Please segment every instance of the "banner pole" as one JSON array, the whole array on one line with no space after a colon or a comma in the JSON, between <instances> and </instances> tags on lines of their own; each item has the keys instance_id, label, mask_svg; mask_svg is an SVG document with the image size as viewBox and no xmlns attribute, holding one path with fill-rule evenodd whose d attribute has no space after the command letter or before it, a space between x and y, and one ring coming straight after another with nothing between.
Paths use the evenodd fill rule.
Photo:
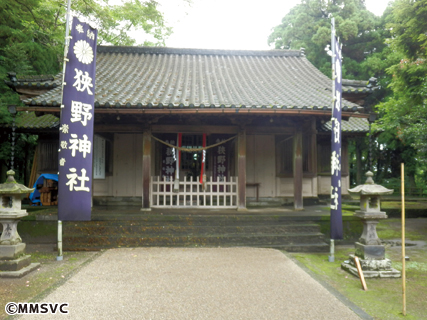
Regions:
<instances>
[{"instance_id":1,"label":"banner pole","mask_svg":"<svg viewBox=\"0 0 427 320\"><path fill-rule=\"evenodd\" d=\"M401 166L401 174L402 178L401 181L402 213L401 219L402 223L402 240L401 238L402 246L402 289L403 315L406 316L406 267L405 263L406 259L405 244L405 198L404 177L404 163L402 163Z\"/></svg>"},{"instance_id":2,"label":"banner pole","mask_svg":"<svg viewBox=\"0 0 427 320\"><path fill-rule=\"evenodd\" d=\"M333 16L331 19L331 48L332 56L331 54L332 75L332 105L331 118L333 118L333 113L335 101L335 76L334 78L335 72L335 48L335 21ZM334 251L335 253L334 239L330 239L330 254L328 258L329 263L330 262L335 262ZM331 177L331 184L332 182L332 175ZM332 192L334 191L331 191L331 198L332 196ZM332 218L332 213L331 215L331 220Z\"/></svg>"},{"instance_id":3,"label":"banner pole","mask_svg":"<svg viewBox=\"0 0 427 320\"><path fill-rule=\"evenodd\" d=\"M334 239L330 239L330 254L328 258L329 263L330 262L334 262L335 261L334 252L335 252Z\"/></svg>"},{"instance_id":4,"label":"banner pole","mask_svg":"<svg viewBox=\"0 0 427 320\"><path fill-rule=\"evenodd\" d=\"M65 76L66 64L68 51L69 41L69 29L71 5L71 0L67 1L66 24L65 38L64 53L63 68L62 83L61 98L60 119L62 115L62 113L63 105L62 105ZM56 258L57 261L62 261L63 259L62 244L62 221L58 219L57 233L57 244L58 254ZM58 181L59 179L59 171L58 173ZM59 157L58 160L59 162ZM59 212L58 215L59 217Z\"/></svg>"},{"instance_id":5,"label":"banner pole","mask_svg":"<svg viewBox=\"0 0 427 320\"><path fill-rule=\"evenodd\" d=\"M58 244L58 256L56 258L57 261L61 261L63 260L62 245L62 221L60 220L58 220L58 236L57 240Z\"/></svg>"}]
</instances>

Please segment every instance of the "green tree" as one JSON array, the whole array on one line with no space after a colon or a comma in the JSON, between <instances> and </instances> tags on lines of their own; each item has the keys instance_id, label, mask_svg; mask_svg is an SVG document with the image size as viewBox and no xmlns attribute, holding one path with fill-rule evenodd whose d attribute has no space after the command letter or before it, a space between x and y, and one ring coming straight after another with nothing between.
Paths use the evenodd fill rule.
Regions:
<instances>
[{"instance_id":1,"label":"green tree","mask_svg":"<svg viewBox=\"0 0 427 320\"><path fill-rule=\"evenodd\" d=\"M302 0L301 3L292 8L288 14L282 19L282 23L275 27L268 39L269 44L274 43L276 49L299 49L304 47L308 60L326 75L331 76L331 58L325 54L324 49L331 42L331 16L335 17L336 32L343 46L343 77L349 79L356 79L365 80L371 77L373 73L383 67L383 62L379 54L385 46L383 39L384 28L381 28L382 20L366 9L365 5L363 0L338 0L334 1Z\"/></svg>"},{"instance_id":2,"label":"green tree","mask_svg":"<svg viewBox=\"0 0 427 320\"><path fill-rule=\"evenodd\" d=\"M96 0L78 0L73 3L72 8L76 16L84 18L91 21L98 28L98 44L125 45L135 45L164 46L167 38L172 32L172 28L167 26L163 16L159 9L159 2L152 0L141 1L139 0L126 0L121 2L121 5L111 5L108 0L94 1ZM133 38L131 31L138 31L138 38L143 40L137 40Z\"/></svg>"},{"instance_id":3,"label":"green tree","mask_svg":"<svg viewBox=\"0 0 427 320\"><path fill-rule=\"evenodd\" d=\"M400 57L400 61L386 70L393 77L389 85L393 95L384 102L378 105L378 110L382 117L377 124L377 128L393 133L402 143L417 150L416 159L424 168L413 168L409 174L425 174L425 166L427 162L427 106L427 67L426 63L427 47L427 36L425 32L427 28L427 0L399 0L393 3L392 15L387 26L391 31L391 37L386 40L392 51ZM406 162L411 161L407 156L402 159Z\"/></svg>"},{"instance_id":4,"label":"green tree","mask_svg":"<svg viewBox=\"0 0 427 320\"><path fill-rule=\"evenodd\" d=\"M268 40L270 44L274 43L276 48L298 49L304 46L307 57L317 68L330 77L331 73L331 67L330 58L324 51L325 46L330 43L330 16L335 17L336 32L343 46L343 77L349 79L356 79L365 80L373 76L378 79L378 88L366 99L365 104L367 111L372 111L375 106L391 99L393 92L394 81L391 73L386 71L402 59L401 49L397 50L395 45L391 45L385 41L396 35L397 30L402 33L405 28L391 29L390 25L395 22L396 16L392 6L387 7L382 17L377 17L367 10L363 0L338 0L334 1L304 0L296 6L282 19L282 23L274 29ZM380 183L399 176L400 172L400 163L406 158L408 171L414 176L419 168L413 145L403 140L396 132L396 122L383 127L375 133L373 146L372 165L376 175L375 180ZM368 153L368 138L364 137L352 141L349 148L352 183L360 183L360 173L369 170ZM404 40L397 40L403 49L406 45L411 36L406 36ZM405 11L402 15L411 16L411 12ZM424 18L419 15L417 19Z\"/></svg>"},{"instance_id":5,"label":"green tree","mask_svg":"<svg viewBox=\"0 0 427 320\"><path fill-rule=\"evenodd\" d=\"M68 0L0 0L0 123L11 125L12 119L7 110L7 105L20 105L19 95L7 86L4 82L7 78L7 72L12 71L22 75L47 74L55 74L60 71L64 47L66 4ZM153 0L140 1L136 0L124 0L121 5L109 5L108 0L77 0L72 2L72 13L76 16L92 23L98 28L98 44L125 45L164 45L166 38L171 34L171 28L167 26L159 9L159 4ZM26 148L30 145L34 145L36 138L21 134L17 139L16 154L16 166L19 167L19 161L30 162L25 160L31 153L26 152ZM2 130L0 137L0 169L8 163L10 156L10 134ZM131 36L131 30L138 30L138 41Z\"/></svg>"}]
</instances>

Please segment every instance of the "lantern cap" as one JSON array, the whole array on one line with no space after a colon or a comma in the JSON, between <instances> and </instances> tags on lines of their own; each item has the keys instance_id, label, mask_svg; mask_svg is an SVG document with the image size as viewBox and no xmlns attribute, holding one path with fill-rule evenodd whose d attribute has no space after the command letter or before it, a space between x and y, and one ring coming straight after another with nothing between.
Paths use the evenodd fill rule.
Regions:
<instances>
[{"instance_id":1,"label":"lantern cap","mask_svg":"<svg viewBox=\"0 0 427 320\"><path fill-rule=\"evenodd\" d=\"M34 188L28 188L25 186L16 182L14 177L15 173L13 170L9 170L8 172L7 170L7 178L4 184L0 184L0 194L21 194L30 193L34 191Z\"/></svg>"},{"instance_id":2,"label":"lantern cap","mask_svg":"<svg viewBox=\"0 0 427 320\"><path fill-rule=\"evenodd\" d=\"M393 193L395 191L392 189L388 189L380 185L374 183L373 178L372 180L373 174L370 170L366 173L367 179L365 183L365 184L354 187L356 188L349 189L347 190L351 193L359 194L364 195L389 195Z\"/></svg>"}]
</instances>

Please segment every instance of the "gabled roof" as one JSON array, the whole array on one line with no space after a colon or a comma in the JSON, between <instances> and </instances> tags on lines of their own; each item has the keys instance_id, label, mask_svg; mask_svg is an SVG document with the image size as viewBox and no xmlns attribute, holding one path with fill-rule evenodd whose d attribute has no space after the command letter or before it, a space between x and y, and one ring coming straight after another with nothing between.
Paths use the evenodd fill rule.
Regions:
<instances>
[{"instance_id":1,"label":"gabled roof","mask_svg":"<svg viewBox=\"0 0 427 320\"><path fill-rule=\"evenodd\" d=\"M372 77L368 81L362 80L355 80L343 79L342 82L342 86L343 86L342 90L343 94L348 93L358 93L363 94L370 93L379 88L377 84L377 79Z\"/></svg>"},{"instance_id":2,"label":"gabled roof","mask_svg":"<svg viewBox=\"0 0 427 320\"><path fill-rule=\"evenodd\" d=\"M21 131L37 129L47 129L58 128L60 123L59 118L52 114L46 114L42 116L37 117L35 112L20 112L16 118L16 122L15 124L17 129ZM7 123L0 123L0 127L11 128L13 124Z\"/></svg>"},{"instance_id":3,"label":"gabled roof","mask_svg":"<svg viewBox=\"0 0 427 320\"><path fill-rule=\"evenodd\" d=\"M332 81L324 75L310 63L300 51L284 50L253 51L229 50L184 49L157 47L124 47L98 46L97 58L95 96L95 108L156 108L166 106L170 108L233 107L292 109L331 109ZM57 87L44 94L24 101L27 105L59 106L61 99L61 87ZM342 102L343 110L354 111L363 111L362 107L354 103L344 100Z\"/></svg>"},{"instance_id":4,"label":"gabled roof","mask_svg":"<svg viewBox=\"0 0 427 320\"><path fill-rule=\"evenodd\" d=\"M351 133L368 133L369 131L369 124L367 119L366 118L362 118L350 117L347 122L343 120L341 123L341 128L342 132ZM318 126L318 131L321 132L331 132L332 130L332 121L328 121Z\"/></svg>"},{"instance_id":5,"label":"gabled roof","mask_svg":"<svg viewBox=\"0 0 427 320\"><path fill-rule=\"evenodd\" d=\"M13 72L8 72L9 80L4 80L6 84L10 87L14 88L19 87L25 88L50 89L57 87L60 83L54 81L54 77L51 75L18 75Z\"/></svg>"}]
</instances>

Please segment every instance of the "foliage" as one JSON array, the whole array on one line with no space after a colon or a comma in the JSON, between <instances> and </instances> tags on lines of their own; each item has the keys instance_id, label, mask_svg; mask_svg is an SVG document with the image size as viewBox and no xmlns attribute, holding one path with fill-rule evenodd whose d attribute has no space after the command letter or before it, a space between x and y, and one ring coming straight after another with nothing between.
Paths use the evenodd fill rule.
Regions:
<instances>
[{"instance_id":1,"label":"foliage","mask_svg":"<svg viewBox=\"0 0 427 320\"><path fill-rule=\"evenodd\" d=\"M426 106L427 96L427 66L426 62L427 48L427 37L425 33L427 29L427 0L412 1L406 0L398 0L393 4L392 18L387 25L391 30L391 37L386 40L390 48L400 56L400 61L386 70L393 77L389 85L394 95L378 106L381 118L376 127L390 132L405 145L410 146L417 151L416 158L424 167L421 172L425 175L425 165L427 165L427 110Z\"/></svg>"},{"instance_id":2,"label":"foliage","mask_svg":"<svg viewBox=\"0 0 427 320\"><path fill-rule=\"evenodd\" d=\"M12 118L7 109L7 105L20 105L19 96L5 84L4 80L8 80L7 72L12 71L22 74L38 74L55 73L59 70L58 49L47 41L54 36L49 30L50 26L46 23L47 19L53 20L45 14L37 13L35 9L40 5L40 0L23 0L19 1L0 1L0 108L0 123L12 125ZM16 179L22 183L28 179L31 161L38 136L20 133L16 133L15 142L15 148L14 167L17 172ZM4 166L11 168L11 134L10 130L3 129L0 139L1 146L0 151L0 169Z\"/></svg>"},{"instance_id":3,"label":"foliage","mask_svg":"<svg viewBox=\"0 0 427 320\"><path fill-rule=\"evenodd\" d=\"M343 46L343 56L345 57L343 65L343 78L367 80L374 72L383 70L385 61L381 57L381 52L385 46L383 42L384 29L380 27L383 21L365 8L364 1L358 0L341 0L333 1L303 0L300 4L291 9L289 13L282 19L282 23L274 29L268 40L269 44L274 43L277 49L298 49L302 47L306 49L307 58L321 71L331 77L331 59L323 50L331 40L331 16L335 17L336 32Z\"/></svg>"},{"instance_id":4,"label":"foliage","mask_svg":"<svg viewBox=\"0 0 427 320\"><path fill-rule=\"evenodd\" d=\"M121 5L111 5L108 0L78 0L73 3L72 8L76 16L90 21L98 27L98 44L125 45L160 45L164 46L166 38L171 34L172 29L166 26L163 16L158 10L159 2L152 0L143 1L135 0L131 0L121 1ZM132 36L130 32L137 30L139 38L145 37L144 42L138 42Z\"/></svg>"},{"instance_id":5,"label":"foliage","mask_svg":"<svg viewBox=\"0 0 427 320\"><path fill-rule=\"evenodd\" d=\"M399 0L386 9L382 17L377 17L367 11L363 0L343 0L331 1L304 0L296 6L282 19L282 23L276 27L268 39L269 43L274 43L276 48L298 49L303 46L309 60L326 75L331 76L331 67L330 58L324 51L325 46L330 43L330 16L335 17L336 31L343 46L343 77L349 79L367 79L373 76L378 79L378 89L366 99L365 105L370 112L376 105L380 105L381 124L374 126L376 133L373 138L374 144L372 150L372 164L376 182L380 183L394 177L400 177L400 163L404 162L413 187L420 181L425 181L427 171L420 164L418 160L421 152L427 155L426 124L425 108L422 104L427 89L426 74L426 66L424 59L427 37L424 33L427 28L427 14L425 8L426 0L422 1ZM368 137L355 139L349 144L351 184L363 183L364 179L360 174L369 170L369 141Z\"/></svg>"},{"instance_id":6,"label":"foliage","mask_svg":"<svg viewBox=\"0 0 427 320\"><path fill-rule=\"evenodd\" d=\"M0 122L3 126L0 136L0 173L10 166L11 146L11 133L10 129L12 118L7 110L7 105L21 105L19 95L5 84L4 80L8 80L7 72L14 72L19 75L54 74L60 71L64 47L64 43L67 0L0 0ZM115 45L165 45L165 40L171 33L171 28L167 26L161 12L157 1L151 0L142 1L138 0L111 1L105 0L74 0L71 6L72 14L84 21L88 21L98 29L98 44ZM17 132L15 150L15 166L17 173L16 179L27 183L31 161L37 141L37 136ZM191 0L182 0L190 4ZM138 42L133 36L138 36Z\"/></svg>"},{"instance_id":7,"label":"foliage","mask_svg":"<svg viewBox=\"0 0 427 320\"><path fill-rule=\"evenodd\" d=\"M67 0L0 0L0 124L11 124L12 118L7 110L7 105L20 105L19 95L5 84L4 80L8 80L7 73L13 71L19 75L54 74L60 71L64 47L65 23ZM108 0L77 0L72 2L71 10L74 15L85 21L89 21L98 28L98 44L125 45L141 44L146 45L165 45L165 39L171 34L171 28L166 26L163 16L158 9L158 3L153 0L142 1L138 0L130 0L122 1L120 5L110 5ZM15 166L18 170L18 179L24 180L28 173L28 166L32 164L27 158L32 156L38 137L25 134L17 134L15 150ZM0 139L0 173L3 165L10 167L11 136L10 131L3 130ZM138 38L143 40L137 42L131 35L131 30L138 30Z\"/></svg>"}]
</instances>

